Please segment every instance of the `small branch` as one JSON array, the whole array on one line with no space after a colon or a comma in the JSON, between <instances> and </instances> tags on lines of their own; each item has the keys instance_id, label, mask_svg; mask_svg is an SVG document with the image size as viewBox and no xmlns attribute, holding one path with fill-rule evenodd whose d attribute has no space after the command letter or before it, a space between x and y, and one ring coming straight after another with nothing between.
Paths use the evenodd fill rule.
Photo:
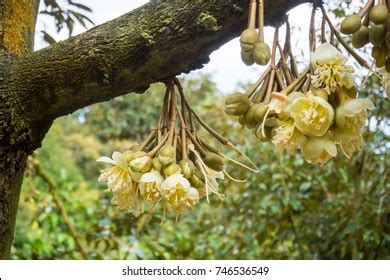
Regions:
<instances>
[{"instance_id":1,"label":"small branch","mask_svg":"<svg viewBox=\"0 0 390 280\"><path fill-rule=\"evenodd\" d=\"M88 249L87 247L79 236L77 230L73 225L71 220L58 193L59 188L55 182L50 176L42 167L37 159L33 159L33 165L37 175L43 179L46 183L48 185L49 191L53 198L53 200L60 213L65 224L70 234L74 240L80 252L84 259L89 259Z\"/></svg>"}]
</instances>

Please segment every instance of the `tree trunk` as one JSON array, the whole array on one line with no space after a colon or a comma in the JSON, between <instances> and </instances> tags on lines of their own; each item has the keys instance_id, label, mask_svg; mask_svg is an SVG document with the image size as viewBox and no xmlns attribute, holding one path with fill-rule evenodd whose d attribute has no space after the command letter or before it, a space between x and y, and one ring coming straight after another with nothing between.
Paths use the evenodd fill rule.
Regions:
<instances>
[{"instance_id":1,"label":"tree trunk","mask_svg":"<svg viewBox=\"0 0 390 280\"><path fill-rule=\"evenodd\" d=\"M0 259L8 258L12 243L20 190L27 156L40 146L45 135L55 118L68 114L86 106L135 91L142 92L152 83L162 81L178 74L200 68L206 63L211 52L239 34L245 27L248 10L249 0L229 0L219 1L199 0L195 1L181 0L152 1L146 5L119 18L104 24L80 35L32 54L35 23L40 0L0 0ZM287 10L310 0L266 0L265 4L266 14L266 23L276 25L282 24Z\"/></svg>"}]
</instances>

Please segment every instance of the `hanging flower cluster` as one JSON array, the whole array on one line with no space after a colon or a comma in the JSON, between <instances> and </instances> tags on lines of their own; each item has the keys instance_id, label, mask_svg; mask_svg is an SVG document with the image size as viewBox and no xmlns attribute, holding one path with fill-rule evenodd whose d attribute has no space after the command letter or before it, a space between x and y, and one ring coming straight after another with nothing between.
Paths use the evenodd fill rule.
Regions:
<instances>
[{"instance_id":1,"label":"hanging flower cluster","mask_svg":"<svg viewBox=\"0 0 390 280\"><path fill-rule=\"evenodd\" d=\"M357 92L353 75L354 68L346 64L347 59L330 43L326 43L325 36L325 22L329 19L324 12L321 3L317 3L322 9L324 16L321 39L322 43L317 49L314 24L316 5L313 9L310 32L311 64L299 75L291 49L290 36L290 28L287 21L286 26L286 37L283 49L279 42L279 28L276 27L271 55L271 64L263 73L258 81L245 93L234 93L225 100L225 111L228 115L237 116L241 125L254 130L258 139L272 142L275 146L277 151L285 151L289 154L293 154L296 150L300 150L304 158L312 164L323 164L337 155L337 146L347 157L362 147L362 131L365 125L367 117L367 111L375 108L373 103L368 99L357 99ZM332 32L337 31L331 26ZM332 43L335 33L332 33ZM275 57L280 57L277 63Z\"/></svg>"},{"instance_id":2,"label":"hanging flower cluster","mask_svg":"<svg viewBox=\"0 0 390 280\"><path fill-rule=\"evenodd\" d=\"M200 125L205 129L222 144L230 147L244 156L240 150L206 124L203 120L191 107L178 80L168 81L162 110L158 119L156 127L145 140L142 144L134 146L123 152L114 152L112 158L102 157L96 161L112 165L107 169L102 171L98 181L108 184L108 191L113 193L112 203L121 211L132 211L136 215L142 213L148 203L153 209L156 204L160 203L164 205L164 211L169 208L178 213L185 211L193 207L203 198L209 200L209 196L213 194L221 198L224 196L219 192L219 180L224 180L225 176L238 182L225 171L224 159L235 163L257 173L256 167L250 167L227 156L219 150L206 142L197 135L196 126ZM245 157L252 165L251 161Z\"/></svg>"}]
</instances>

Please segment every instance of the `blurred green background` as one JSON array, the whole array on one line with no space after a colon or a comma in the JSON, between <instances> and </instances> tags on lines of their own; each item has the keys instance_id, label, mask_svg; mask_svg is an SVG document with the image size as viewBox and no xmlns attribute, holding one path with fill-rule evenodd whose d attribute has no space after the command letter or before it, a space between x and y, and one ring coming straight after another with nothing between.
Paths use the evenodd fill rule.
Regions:
<instances>
[{"instance_id":1,"label":"blurred green background","mask_svg":"<svg viewBox=\"0 0 390 280\"><path fill-rule=\"evenodd\" d=\"M129 214L119 212L110 203L111 195L105 191L106 187L97 182L99 170L105 167L95 162L100 155L109 155L116 150L123 150L131 144L141 141L155 124L162 103L164 84L155 84L143 95L131 94L103 103L92 106L55 121L42 146L34 156L39 169L30 164L25 176L18 215L12 255L14 259L258 259L390 259L390 186L389 173L390 103L379 90L380 81L370 78L361 91L361 97L370 96L378 107L369 118L369 125L364 135L365 149L348 159L340 155L323 166L308 165L299 154L292 156L277 154L271 144L257 141L253 132L240 126L237 120L223 114L224 96L219 93L212 77L206 75L184 80L183 85L191 102L197 110L211 125L243 150L260 168L260 174L254 174L232 166L229 170L236 178L248 178L248 183L238 184L226 180L220 185L226 198L222 201L214 197L208 204L205 200L190 211L180 216L179 222L175 223L174 215L168 216L168 221L161 225L162 210L157 207L154 213L146 213L136 218ZM244 84L237 87L244 88L250 86Z\"/></svg>"}]
</instances>

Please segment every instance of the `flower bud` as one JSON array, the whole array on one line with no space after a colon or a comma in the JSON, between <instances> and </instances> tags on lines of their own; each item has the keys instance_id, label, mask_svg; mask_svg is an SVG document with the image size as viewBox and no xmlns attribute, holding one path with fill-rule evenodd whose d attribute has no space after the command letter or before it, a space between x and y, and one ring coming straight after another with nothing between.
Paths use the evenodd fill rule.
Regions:
<instances>
[{"instance_id":1,"label":"flower bud","mask_svg":"<svg viewBox=\"0 0 390 280\"><path fill-rule=\"evenodd\" d=\"M174 174L180 173L181 171L181 169L179 165L174 163L169 165L164 168L164 173L166 177L168 177Z\"/></svg>"},{"instance_id":2,"label":"flower bud","mask_svg":"<svg viewBox=\"0 0 390 280\"><path fill-rule=\"evenodd\" d=\"M225 102L225 110L226 114L234 116L239 116L244 114L248 111L250 106L250 102L249 98L245 95L241 93L234 93L227 98Z\"/></svg>"},{"instance_id":3,"label":"flower bud","mask_svg":"<svg viewBox=\"0 0 390 280\"><path fill-rule=\"evenodd\" d=\"M206 185L205 184L197 175L193 174L190 179L189 179L192 186L198 189L202 188Z\"/></svg>"},{"instance_id":4,"label":"flower bud","mask_svg":"<svg viewBox=\"0 0 390 280\"><path fill-rule=\"evenodd\" d=\"M258 37L258 35L257 31L253 28L246 28L241 34L240 38L240 42L244 44L254 45L257 41Z\"/></svg>"},{"instance_id":5,"label":"flower bud","mask_svg":"<svg viewBox=\"0 0 390 280\"><path fill-rule=\"evenodd\" d=\"M266 43L259 42L258 44L257 42L254 48L253 53L254 62L259 65L267 65L271 58L271 51L269 47Z\"/></svg>"},{"instance_id":6,"label":"flower bud","mask_svg":"<svg viewBox=\"0 0 390 280\"><path fill-rule=\"evenodd\" d=\"M272 139L272 129L274 128L270 127L266 126L265 128L264 126L264 132L263 134L261 130L257 131L256 132L255 136L262 142L269 141Z\"/></svg>"},{"instance_id":7,"label":"flower bud","mask_svg":"<svg viewBox=\"0 0 390 280\"><path fill-rule=\"evenodd\" d=\"M381 24L385 23L387 18L388 12L386 5L380 4L382 5L377 5L372 8L369 15L370 21L376 24Z\"/></svg>"},{"instance_id":8,"label":"flower bud","mask_svg":"<svg viewBox=\"0 0 390 280\"><path fill-rule=\"evenodd\" d=\"M340 27L340 31L345 34L348 35L352 34L356 32L360 29L361 25L361 18L357 15L349 15L343 20Z\"/></svg>"},{"instance_id":9,"label":"flower bud","mask_svg":"<svg viewBox=\"0 0 390 280\"><path fill-rule=\"evenodd\" d=\"M130 165L131 169L135 172L145 173L150 171L153 165L151 156L149 155L145 152L141 151L142 152L135 152L134 155L133 159L130 161Z\"/></svg>"},{"instance_id":10,"label":"flower bud","mask_svg":"<svg viewBox=\"0 0 390 280\"><path fill-rule=\"evenodd\" d=\"M251 105L249 109L243 116L243 121L245 125L249 128L253 128L257 123L257 121L255 119L255 105Z\"/></svg>"},{"instance_id":11,"label":"flower bud","mask_svg":"<svg viewBox=\"0 0 390 280\"><path fill-rule=\"evenodd\" d=\"M159 159L160 158L153 158L152 162L153 164L154 169L159 170L157 171L161 171L163 166L163 165Z\"/></svg>"},{"instance_id":12,"label":"flower bud","mask_svg":"<svg viewBox=\"0 0 390 280\"><path fill-rule=\"evenodd\" d=\"M369 43L369 28L363 25L357 32L353 34L351 41L354 48L361 48L365 46L365 45Z\"/></svg>"},{"instance_id":13,"label":"flower bud","mask_svg":"<svg viewBox=\"0 0 390 280\"><path fill-rule=\"evenodd\" d=\"M266 104L262 102L262 103L255 104L253 107L254 107L254 117L256 121L261 122L262 122L265 115L268 109Z\"/></svg>"},{"instance_id":14,"label":"flower bud","mask_svg":"<svg viewBox=\"0 0 390 280\"><path fill-rule=\"evenodd\" d=\"M383 42L384 42L386 30L384 25L375 25L375 24L371 26L369 32L369 41L374 45L379 45Z\"/></svg>"},{"instance_id":15,"label":"flower bud","mask_svg":"<svg viewBox=\"0 0 390 280\"><path fill-rule=\"evenodd\" d=\"M252 53L253 49L254 49L254 45L252 44L240 43L241 49L244 52Z\"/></svg>"},{"instance_id":16,"label":"flower bud","mask_svg":"<svg viewBox=\"0 0 390 280\"><path fill-rule=\"evenodd\" d=\"M222 158L217 155L218 154L212 153L207 153L205 158L204 159L204 163L210 168L216 171L222 171L224 168L224 164Z\"/></svg>"},{"instance_id":17,"label":"flower bud","mask_svg":"<svg viewBox=\"0 0 390 280\"><path fill-rule=\"evenodd\" d=\"M241 50L241 59L245 65L250 66L254 64L253 53L252 49L251 51L247 51Z\"/></svg>"},{"instance_id":18,"label":"flower bud","mask_svg":"<svg viewBox=\"0 0 390 280\"><path fill-rule=\"evenodd\" d=\"M194 165L192 161L188 159L182 159L179 163L179 165L181 169L183 176L188 179L193 175L194 171Z\"/></svg>"},{"instance_id":19,"label":"flower bud","mask_svg":"<svg viewBox=\"0 0 390 280\"><path fill-rule=\"evenodd\" d=\"M168 165L174 162L175 160L175 148L171 145L165 145L160 149L159 153L158 158L163 165Z\"/></svg>"}]
</instances>

